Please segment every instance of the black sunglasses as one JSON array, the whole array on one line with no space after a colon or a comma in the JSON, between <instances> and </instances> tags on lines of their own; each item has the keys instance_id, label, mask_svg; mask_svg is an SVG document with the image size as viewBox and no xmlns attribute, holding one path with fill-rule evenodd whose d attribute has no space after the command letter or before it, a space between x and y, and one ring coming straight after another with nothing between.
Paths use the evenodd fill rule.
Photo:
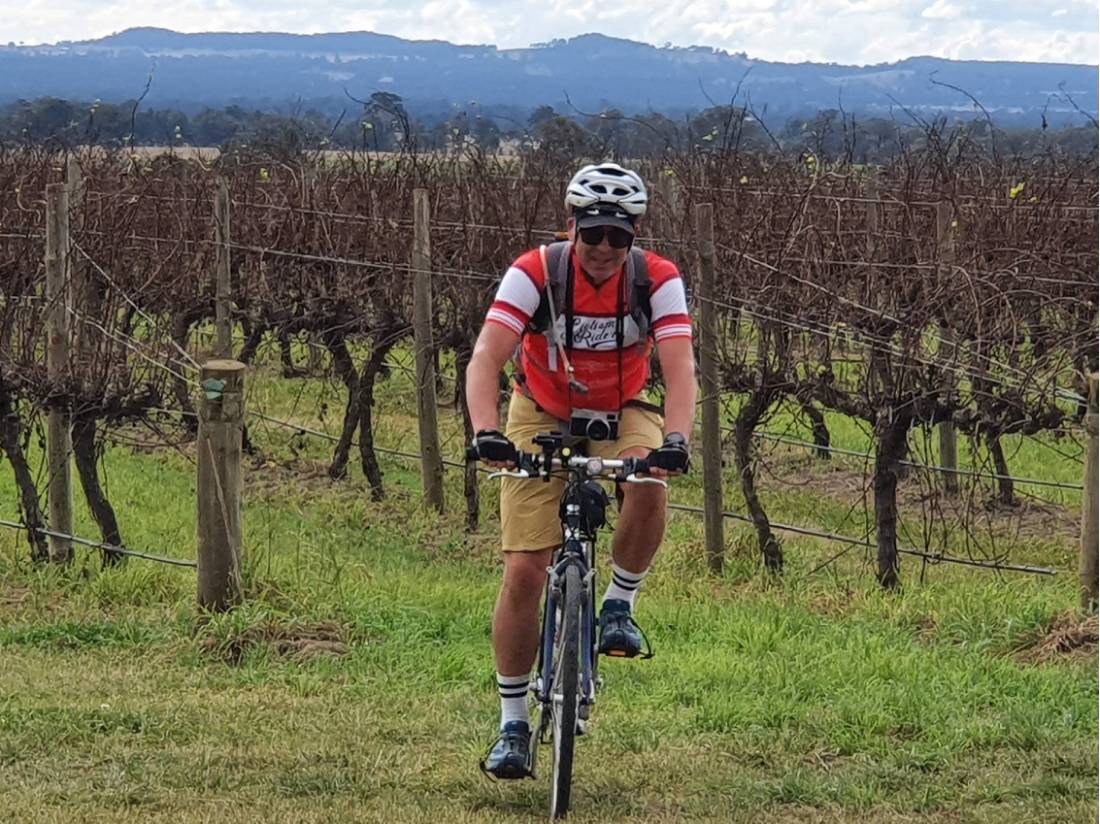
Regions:
<instances>
[{"instance_id":1,"label":"black sunglasses","mask_svg":"<svg viewBox=\"0 0 1100 824\"><path fill-rule=\"evenodd\" d=\"M580 237L585 244L598 247L606 236L611 248L620 249L628 248L634 240L634 235L619 227L595 226L582 229L579 232Z\"/></svg>"}]
</instances>

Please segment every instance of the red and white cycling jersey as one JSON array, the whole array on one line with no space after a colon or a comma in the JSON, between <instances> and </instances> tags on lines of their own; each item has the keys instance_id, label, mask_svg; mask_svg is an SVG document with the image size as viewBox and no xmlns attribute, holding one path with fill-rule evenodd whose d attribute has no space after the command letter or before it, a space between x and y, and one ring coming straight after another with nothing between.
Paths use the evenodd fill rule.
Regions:
<instances>
[{"instance_id":1,"label":"red and white cycling jersey","mask_svg":"<svg viewBox=\"0 0 1100 824\"><path fill-rule=\"evenodd\" d=\"M625 265L617 274L597 286L583 271L575 254L571 250L574 279L573 348L567 352L577 380L588 387L588 393L570 392L564 365L549 353L547 336L540 334L524 334L545 290L546 276L538 248L522 254L507 271L485 319L523 335L521 361L527 391L539 406L561 420L569 420L573 409L619 412L621 403L637 396L646 384L653 341L692 336L683 282L674 263L646 249L645 253L651 285L652 338L639 347L639 329L626 308L627 302ZM616 322L620 304L625 314L620 378L620 356L616 344ZM564 343L565 307L558 307L558 336Z\"/></svg>"}]
</instances>

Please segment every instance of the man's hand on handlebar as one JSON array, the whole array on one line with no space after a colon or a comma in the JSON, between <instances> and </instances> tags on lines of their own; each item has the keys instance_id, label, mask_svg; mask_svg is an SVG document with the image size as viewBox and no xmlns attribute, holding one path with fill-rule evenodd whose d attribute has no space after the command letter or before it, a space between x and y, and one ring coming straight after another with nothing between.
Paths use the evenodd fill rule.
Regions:
<instances>
[{"instance_id":1,"label":"man's hand on handlebar","mask_svg":"<svg viewBox=\"0 0 1100 824\"><path fill-rule=\"evenodd\" d=\"M655 477L665 477L687 473L690 468L690 456L686 439L680 432L674 432L667 435L662 446L651 451L647 458L648 468L648 474Z\"/></svg>"},{"instance_id":2,"label":"man's hand on handlebar","mask_svg":"<svg viewBox=\"0 0 1100 824\"><path fill-rule=\"evenodd\" d=\"M518 453L514 444L499 431L490 429L478 431L468 452L468 457L475 457L490 466L500 468L511 468L516 465Z\"/></svg>"}]
</instances>

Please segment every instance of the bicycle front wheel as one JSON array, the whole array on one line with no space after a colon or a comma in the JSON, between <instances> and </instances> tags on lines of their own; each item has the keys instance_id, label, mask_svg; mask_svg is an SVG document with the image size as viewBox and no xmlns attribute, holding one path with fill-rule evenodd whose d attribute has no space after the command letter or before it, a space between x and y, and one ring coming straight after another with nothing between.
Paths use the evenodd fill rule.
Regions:
<instances>
[{"instance_id":1,"label":"bicycle front wheel","mask_svg":"<svg viewBox=\"0 0 1100 824\"><path fill-rule=\"evenodd\" d=\"M579 657L581 626L581 616L584 600L584 589L579 569L573 564L566 567L562 583L561 605L562 609L558 640L555 651L551 695L553 762L551 793L551 818L562 818L569 812L579 697Z\"/></svg>"}]
</instances>

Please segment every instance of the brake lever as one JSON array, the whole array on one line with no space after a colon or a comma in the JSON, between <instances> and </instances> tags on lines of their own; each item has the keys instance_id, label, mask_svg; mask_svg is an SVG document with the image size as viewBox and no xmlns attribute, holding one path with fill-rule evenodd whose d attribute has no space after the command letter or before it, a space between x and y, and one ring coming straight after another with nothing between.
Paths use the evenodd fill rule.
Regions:
<instances>
[{"instance_id":1,"label":"brake lever","mask_svg":"<svg viewBox=\"0 0 1100 824\"><path fill-rule=\"evenodd\" d=\"M531 477L530 473L525 469L517 469L515 470L501 470L490 473L487 479L493 479L503 477L508 477L526 479Z\"/></svg>"},{"instance_id":2,"label":"brake lever","mask_svg":"<svg viewBox=\"0 0 1100 824\"><path fill-rule=\"evenodd\" d=\"M636 473L631 473L630 475L624 476L617 480L629 483L652 484L656 484L666 488L668 487L668 483L662 479L646 475L641 476Z\"/></svg>"},{"instance_id":3,"label":"brake lever","mask_svg":"<svg viewBox=\"0 0 1100 824\"><path fill-rule=\"evenodd\" d=\"M508 470L500 470L490 473L488 479L493 479L503 477L508 477L522 479L527 479L539 475L539 467L538 456L533 455L517 450L515 468Z\"/></svg>"},{"instance_id":4,"label":"brake lever","mask_svg":"<svg viewBox=\"0 0 1100 824\"><path fill-rule=\"evenodd\" d=\"M624 467L624 472L620 476L616 477L616 482L657 484L667 489L668 483L662 479L648 475L649 466L648 461L644 458L630 459L630 463Z\"/></svg>"}]
</instances>

